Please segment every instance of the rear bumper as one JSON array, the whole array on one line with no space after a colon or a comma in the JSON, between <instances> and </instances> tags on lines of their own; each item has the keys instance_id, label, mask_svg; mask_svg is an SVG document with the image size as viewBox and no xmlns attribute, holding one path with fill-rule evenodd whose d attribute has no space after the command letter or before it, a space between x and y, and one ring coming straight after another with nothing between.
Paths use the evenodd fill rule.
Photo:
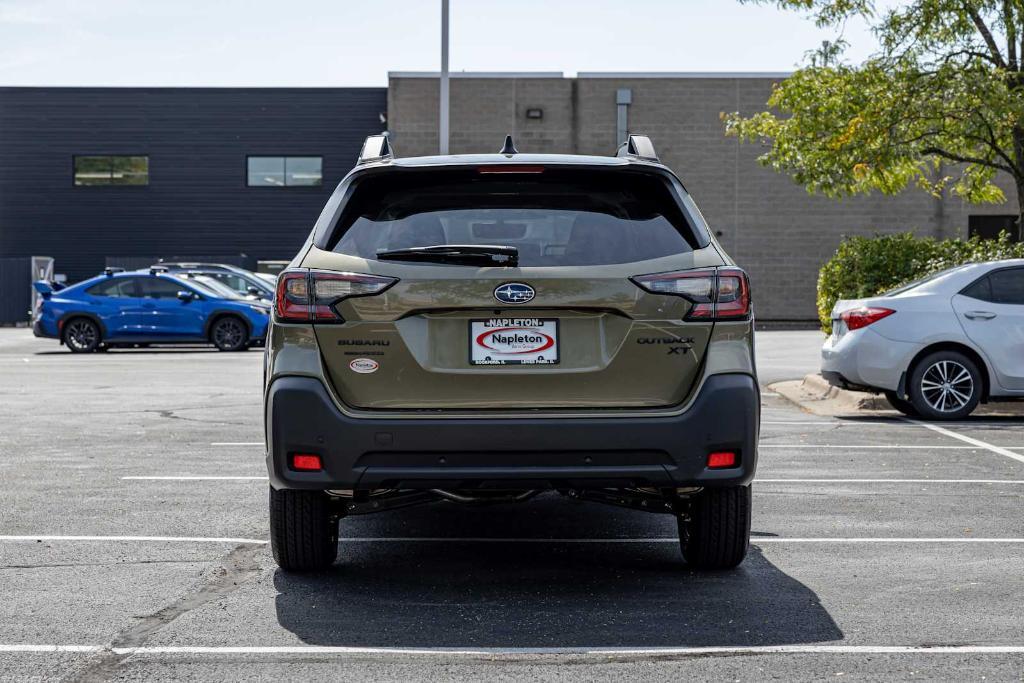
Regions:
<instances>
[{"instance_id":1,"label":"rear bumper","mask_svg":"<svg viewBox=\"0 0 1024 683\"><path fill-rule=\"evenodd\" d=\"M369 419L348 416L340 412L319 380L307 377L283 377L275 380L268 391L265 409L268 445L267 464L272 487L279 489L472 488L564 488L648 486L667 487L745 485L755 476L760 410L759 390L753 376L742 374L710 375L687 412L676 416L641 417L446 419ZM288 466L292 453L313 453L322 457L323 472L297 472ZM736 468L711 470L705 467L708 453L726 450L738 452L740 463Z\"/></svg>"},{"instance_id":2,"label":"rear bumper","mask_svg":"<svg viewBox=\"0 0 1024 683\"><path fill-rule=\"evenodd\" d=\"M41 338L58 338L58 333L47 331L44 321L38 319L33 322L33 336Z\"/></svg>"},{"instance_id":3,"label":"rear bumper","mask_svg":"<svg viewBox=\"0 0 1024 683\"><path fill-rule=\"evenodd\" d=\"M919 344L897 341L884 337L869 327L845 333L838 341L832 335L824 342L821 352L821 374L833 385L848 389L873 391L897 389L900 376L907 368L914 355L923 347Z\"/></svg>"}]
</instances>

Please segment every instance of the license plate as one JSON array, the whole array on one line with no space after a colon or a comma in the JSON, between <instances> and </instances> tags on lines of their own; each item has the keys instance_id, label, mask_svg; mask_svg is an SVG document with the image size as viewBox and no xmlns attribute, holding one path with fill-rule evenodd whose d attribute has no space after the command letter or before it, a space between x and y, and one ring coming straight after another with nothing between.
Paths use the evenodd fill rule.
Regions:
<instances>
[{"instance_id":1,"label":"license plate","mask_svg":"<svg viewBox=\"0 0 1024 683\"><path fill-rule=\"evenodd\" d=\"M528 365L557 364L559 360L558 319L514 318L494 318L492 319L470 321L470 357L469 361L471 365Z\"/></svg>"}]
</instances>

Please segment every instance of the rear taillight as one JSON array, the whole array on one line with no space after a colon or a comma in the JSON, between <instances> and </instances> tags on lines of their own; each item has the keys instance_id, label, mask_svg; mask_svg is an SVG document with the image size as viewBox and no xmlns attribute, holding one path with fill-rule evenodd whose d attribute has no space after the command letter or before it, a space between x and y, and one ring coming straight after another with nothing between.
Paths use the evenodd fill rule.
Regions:
<instances>
[{"instance_id":1,"label":"rear taillight","mask_svg":"<svg viewBox=\"0 0 1024 683\"><path fill-rule=\"evenodd\" d=\"M723 268L680 271L632 277L632 281L647 292L680 296L694 304L685 319L691 320L732 320L745 319L750 316L751 304L749 281L745 272L738 268L727 267Z\"/></svg>"},{"instance_id":2,"label":"rear taillight","mask_svg":"<svg viewBox=\"0 0 1024 683\"><path fill-rule=\"evenodd\" d=\"M896 312L891 309L879 307L870 307L862 306L857 308L844 311L840 314L840 318L845 324L848 330L854 330L862 328L872 324Z\"/></svg>"},{"instance_id":3,"label":"rear taillight","mask_svg":"<svg viewBox=\"0 0 1024 683\"><path fill-rule=\"evenodd\" d=\"M397 282L396 278L362 274L299 270L281 272L278 280L275 301L275 314L277 320L285 322L343 322L343 318L336 312L335 305L348 298L367 296L381 293Z\"/></svg>"}]
</instances>

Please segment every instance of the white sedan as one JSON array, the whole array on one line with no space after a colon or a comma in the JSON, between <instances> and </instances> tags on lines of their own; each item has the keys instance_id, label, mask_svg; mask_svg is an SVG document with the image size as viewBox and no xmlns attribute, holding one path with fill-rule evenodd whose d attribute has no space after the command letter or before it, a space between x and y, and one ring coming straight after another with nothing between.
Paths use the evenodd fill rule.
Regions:
<instances>
[{"instance_id":1,"label":"white sedan","mask_svg":"<svg viewBox=\"0 0 1024 683\"><path fill-rule=\"evenodd\" d=\"M837 301L831 313L833 332L822 347L821 374L834 386L883 393L892 405L905 414L930 419L958 419L970 414L981 401L1024 399L1024 258L963 265L945 270L877 297Z\"/></svg>"}]
</instances>

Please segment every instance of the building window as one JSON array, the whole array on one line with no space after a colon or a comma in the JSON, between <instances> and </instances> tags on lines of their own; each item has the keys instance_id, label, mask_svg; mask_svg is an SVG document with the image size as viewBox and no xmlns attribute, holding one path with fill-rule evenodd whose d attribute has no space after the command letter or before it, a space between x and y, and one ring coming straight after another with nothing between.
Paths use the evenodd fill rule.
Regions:
<instances>
[{"instance_id":1,"label":"building window","mask_svg":"<svg viewBox=\"0 0 1024 683\"><path fill-rule=\"evenodd\" d=\"M254 187L317 186L322 185L322 157L284 157L250 156L247 160L247 186Z\"/></svg>"},{"instance_id":2,"label":"building window","mask_svg":"<svg viewBox=\"0 0 1024 683\"><path fill-rule=\"evenodd\" d=\"M1017 221L1017 215L969 215L968 220L968 233L970 237L979 236L983 239L996 239L1001 231L1008 232L1012 241L1017 242L1021 241L1021 235Z\"/></svg>"},{"instance_id":3,"label":"building window","mask_svg":"<svg viewBox=\"0 0 1024 683\"><path fill-rule=\"evenodd\" d=\"M126 185L139 186L148 185L149 177L148 156L74 156L74 185L79 186L108 186L113 185L122 186Z\"/></svg>"}]
</instances>

